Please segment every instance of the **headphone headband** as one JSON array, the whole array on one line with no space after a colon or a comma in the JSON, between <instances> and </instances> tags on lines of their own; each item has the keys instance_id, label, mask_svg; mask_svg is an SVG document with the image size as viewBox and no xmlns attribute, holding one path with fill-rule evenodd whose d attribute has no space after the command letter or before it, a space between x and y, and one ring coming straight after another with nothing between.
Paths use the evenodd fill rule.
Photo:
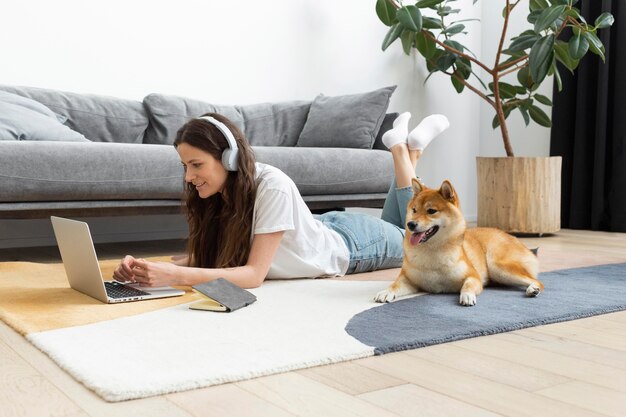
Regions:
<instances>
[{"instance_id":1,"label":"headphone headband","mask_svg":"<svg viewBox=\"0 0 626 417\"><path fill-rule=\"evenodd\" d=\"M202 116L197 118L206 121L217 127L224 136L228 144L229 148L224 150L222 154L222 163L225 169L229 171L237 171L238 148L237 143L234 136L230 130L225 124L214 118L210 116Z\"/></svg>"}]
</instances>

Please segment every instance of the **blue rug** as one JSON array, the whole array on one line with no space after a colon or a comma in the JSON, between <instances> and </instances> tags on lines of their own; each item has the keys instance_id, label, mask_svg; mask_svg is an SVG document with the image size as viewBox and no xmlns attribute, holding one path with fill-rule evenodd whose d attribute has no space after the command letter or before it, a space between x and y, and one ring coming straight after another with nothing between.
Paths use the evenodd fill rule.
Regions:
<instances>
[{"instance_id":1,"label":"blue rug","mask_svg":"<svg viewBox=\"0 0 626 417\"><path fill-rule=\"evenodd\" d=\"M428 294L401 300L370 309L357 314L347 323L346 332L364 344L373 347L376 355L411 349L484 335L488 335L530 327L577 319L626 309L626 263L570 269L541 273L539 278L545 285L545 291L536 298L527 298L523 289L502 286L486 288L477 299L477 306L463 307L458 304L459 294Z\"/></svg>"}]
</instances>

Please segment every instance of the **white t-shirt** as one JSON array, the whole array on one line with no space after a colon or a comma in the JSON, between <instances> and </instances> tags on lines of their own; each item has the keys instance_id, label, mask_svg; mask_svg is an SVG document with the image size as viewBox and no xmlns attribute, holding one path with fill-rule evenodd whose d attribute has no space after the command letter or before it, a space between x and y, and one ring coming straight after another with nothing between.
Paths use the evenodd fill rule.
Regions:
<instances>
[{"instance_id":1,"label":"white t-shirt","mask_svg":"<svg viewBox=\"0 0 626 417\"><path fill-rule=\"evenodd\" d=\"M275 167L260 163L256 163L257 192L254 209L252 229L253 234L271 233L281 231L285 231L266 278L275 278L328 277L345 275L349 264L349 254L347 246L341 236L313 217L293 181L285 174Z\"/></svg>"}]
</instances>

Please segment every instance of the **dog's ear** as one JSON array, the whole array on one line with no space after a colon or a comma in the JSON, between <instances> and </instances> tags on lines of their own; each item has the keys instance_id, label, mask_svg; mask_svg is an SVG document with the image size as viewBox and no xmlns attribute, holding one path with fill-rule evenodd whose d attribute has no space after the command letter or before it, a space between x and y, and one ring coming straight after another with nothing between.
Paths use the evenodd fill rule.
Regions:
<instances>
[{"instance_id":1,"label":"dog's ear","mask_svg":"<svg viewBox=\"0 0 626 417\"><path fill-rule=\"evenodd\" d=\"M455 190L452 185L448 180L444 180L440 188L439 192L443 197L446 200L458 207L459 206L459 202L456 191Z\"/></svg>"},{"instance_id":2,"label":"dog's ear","mask_svg":"<svg viewBox=\"0 0 626 417\"><path fill-rule=\"evenodd\" d=\"M413 178L412 181L412 186L413 194L414 196L419 194L420 193L426 188L425 185L422 184L419 179L415 178Z\"/></svg>"}]
</instances>

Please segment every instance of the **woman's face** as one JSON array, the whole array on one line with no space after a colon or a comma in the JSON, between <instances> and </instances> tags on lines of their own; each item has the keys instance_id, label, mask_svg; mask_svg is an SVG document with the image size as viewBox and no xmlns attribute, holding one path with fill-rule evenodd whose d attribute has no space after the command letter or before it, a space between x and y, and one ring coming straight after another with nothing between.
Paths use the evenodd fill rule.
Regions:
<instances>
[{"instance_id":1,"label":"woman's face","mask_svg":"<svg viewBox=\"0 0 626 417\"><path fill-rule=\"evenodd\" d=\"M185 168L185 181L194 185L200 198L207 198L217 193L221 193L225 184L228 174L221 161L215 158L210 154L200 149L185 143L180 143L176 149Z\"/></svg>"}]
</instances>

